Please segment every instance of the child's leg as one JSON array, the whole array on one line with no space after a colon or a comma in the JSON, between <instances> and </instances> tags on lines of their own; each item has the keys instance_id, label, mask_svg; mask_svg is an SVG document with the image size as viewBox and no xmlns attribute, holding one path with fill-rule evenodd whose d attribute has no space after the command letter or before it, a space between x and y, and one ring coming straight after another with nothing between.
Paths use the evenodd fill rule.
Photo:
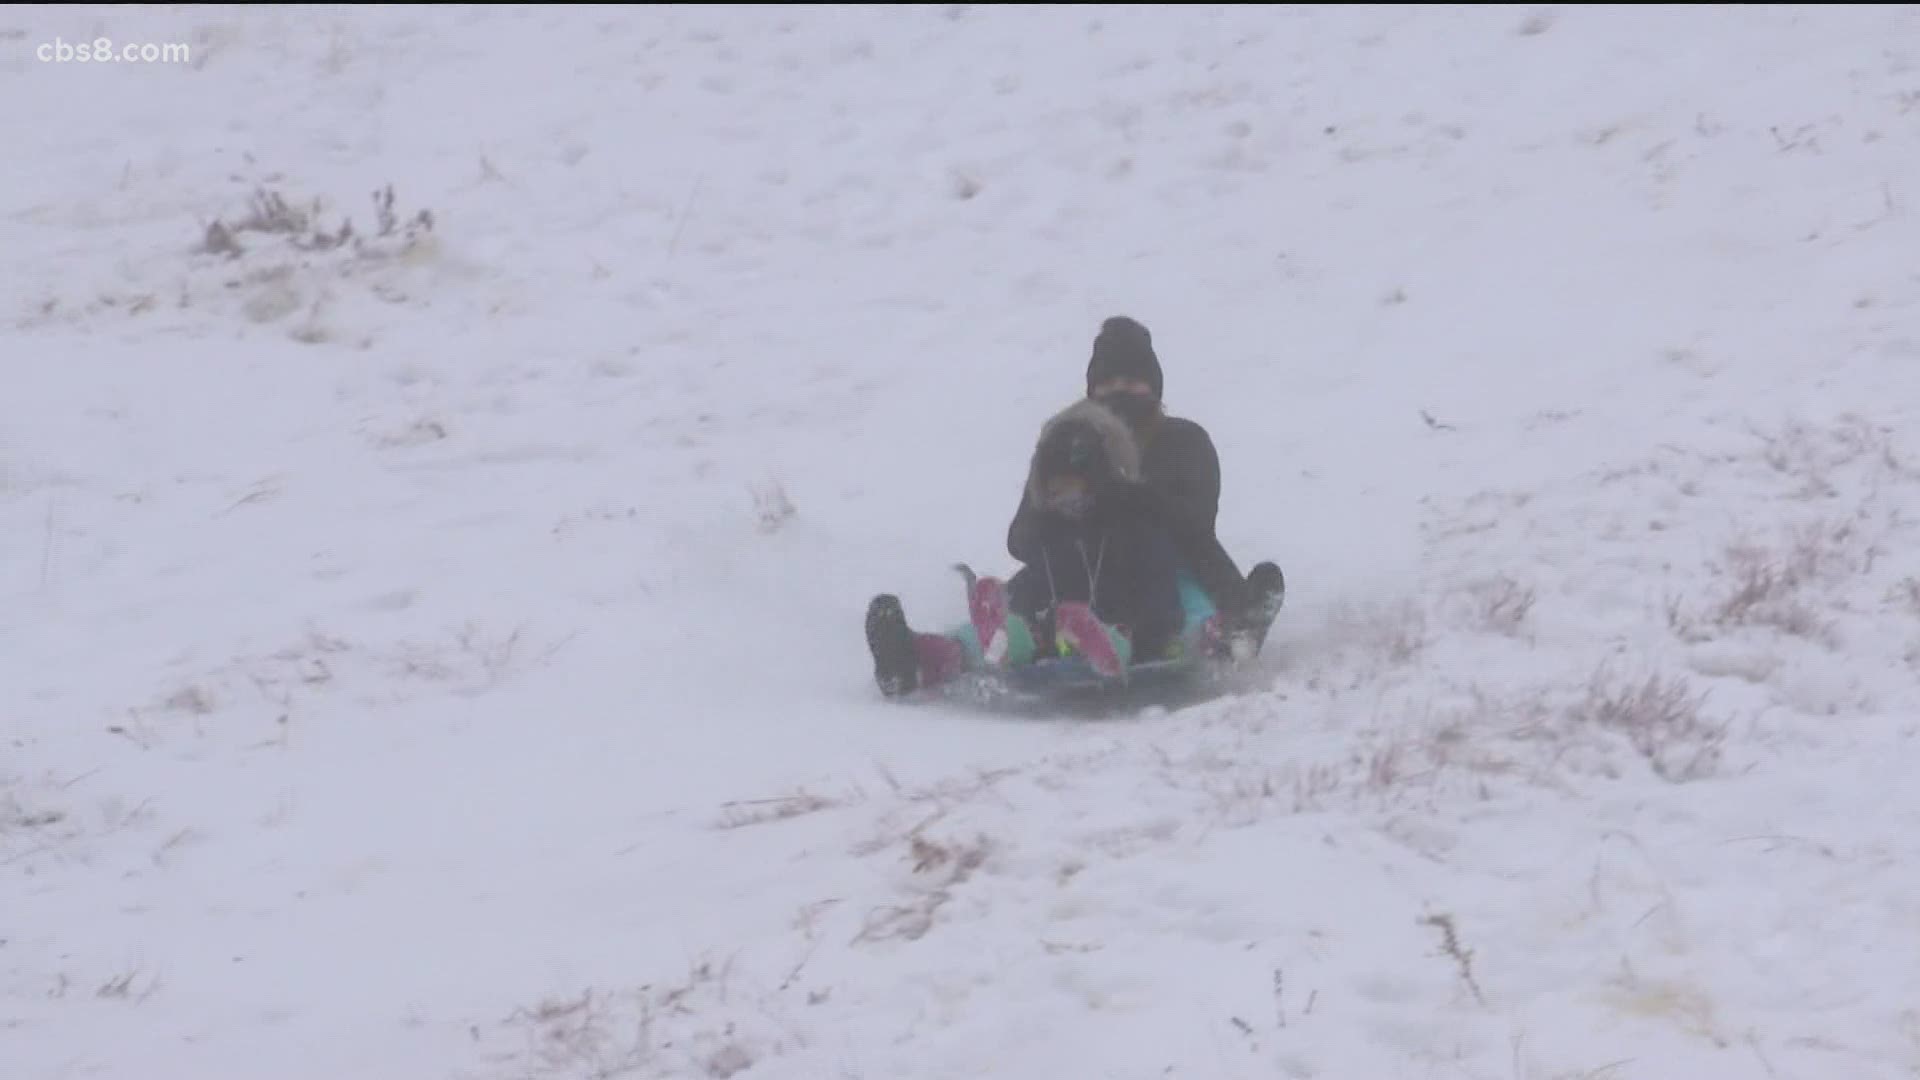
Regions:
<instances>
[{"instance_id":1,"label":"child's leg","mask_svg":"<svg viewBox=\"0 0 1920 1080\"><path fill-rule=\"evenodd\" d=\"M891 594L882 594L871 599L865 617L865 634L873 661L876 682L884 696L891 698L903 697L924 686L933 685L954 677L964 660L963 651L957 642L914 632L907 622L899 599Z\"/></svg>"},{"instance_id":2,"label":"child's leg","mask_svg":"<svg viewBox=\"0 0 1920 1080\"><path fill-rule=\"evenodd\" d=\"M1131 641L1124 633L1098 619L1087 604L1075 602L1063 602L1055 608L1055 637L1065 655L1066 648L1078 653L1099 673L1110 678L1122 677L1132 660Z\"/></svg>"},{"instance_id":3,"label":"child's leg","mask_svg":"<svg viewBox=\"0 0 1920 1080\"><path fill-rule=\"evenodd\" d=\"M1063 656L1079 653L1099 674L1119 678L1133 659L1132 641L1126 633L1101 621L1086 603L1071 601L1054 602L1050 589L1044 590L1029 566L1006 585L984 578L974 588L979 597L971 606L983 640L1008 642L1003 656L990 643L986 655L1010 666L1032 662L1043 650ZM1051 606L1051 628L1043 628L1040 612Z\"/></svg>"},{"instance_id":4,"label":"child's leg","mask_svg":"<svg viewBox=\"0 0 1920 1080\"><path fill-rule=\"evenodd\" d=\"M1025 615L1011 611L1009 587L997 578L980 578L973 582L969 590L970 636L966 638L970 658L993 667L1019 666L1032 662L1037 652L1035 636L1031 622Z\"/></svg>"},{"instance_id":5,"label":"child's leg","mask_svg":"<svg viewBox=\"0 0 1920 1080\"><path fill-rule=\"evenodd\" d=\"M913 631L907 621L897 596L875 596L867 612L866 635L875 666L875 679L886 697L901 697L920 689L939 686L967 672L990 666L1010 666L1031 663L1036 655L1035 637L1027 618L1005 611L1004 587L991 579L982 579L968 597L974 622L937 633Z\"/></svg>"}]
</instances>

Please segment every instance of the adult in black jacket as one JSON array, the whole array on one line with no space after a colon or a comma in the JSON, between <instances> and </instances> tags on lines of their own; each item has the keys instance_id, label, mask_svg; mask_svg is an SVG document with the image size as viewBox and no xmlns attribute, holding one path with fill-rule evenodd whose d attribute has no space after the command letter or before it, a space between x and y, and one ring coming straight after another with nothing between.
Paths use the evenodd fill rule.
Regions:
<instances>
[{"instance_id":1,"label":"adult in black jacket","mask_svg":"<svg viewBox=\"0 0 1920 1080\"><path fill-rule=\"evenodd\" d=\"M1284 581L1276 564L1261 562L1248 580L1217 538L1216 525L1221 493L1221 465L1209 433L1195 421L1166 415L1163 403L1164 376L1147 327L1128 317L1118 316L1106 319L1096 337L1086 373L1087 397L1101 402L1126 419L1142 451L1141 485L1131 490L1161 522L1171 536L1180 558L1225 617L1230 628L1262 639L1284 594ZM1026 491L1008 531L1007 548L1015 559L1028 563L1036 542L1036 515L1031 494Z\"/></svg>"}]
</instances>

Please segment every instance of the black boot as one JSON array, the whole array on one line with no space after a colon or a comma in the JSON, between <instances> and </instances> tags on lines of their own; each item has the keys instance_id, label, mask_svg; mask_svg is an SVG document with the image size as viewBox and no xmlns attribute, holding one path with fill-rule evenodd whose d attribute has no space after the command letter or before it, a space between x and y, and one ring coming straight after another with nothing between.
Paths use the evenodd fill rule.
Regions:
<instances>
[{"instance_id":1,"label":"black boot","mask_svg":"<svg viewBox=\"0 0 1920 1080\"><path fill-rule=\"evenodd\" d=\"M912 693L918 686L919 664L914 635L906 620L899 599L892 594L881 594L872 600L866 613L865 632L875 668L875 679L883 695L889 698L898 698Z\"/></svg>"},{"instance_id":2,"label":"black boot","mask_svg":"<svg viewBox=\"0 0 1920 1080\"><path fill-rule=\"evenodd\" d=\"M1273 622L1284 605L1285 595L1285 578L1274 562L1266 561L1255 565L1247 576L1240 603L1233 619L1230 633L1232 650L1235 656L1244 659L1260 653Z\"/></svg>"}]
</instances>

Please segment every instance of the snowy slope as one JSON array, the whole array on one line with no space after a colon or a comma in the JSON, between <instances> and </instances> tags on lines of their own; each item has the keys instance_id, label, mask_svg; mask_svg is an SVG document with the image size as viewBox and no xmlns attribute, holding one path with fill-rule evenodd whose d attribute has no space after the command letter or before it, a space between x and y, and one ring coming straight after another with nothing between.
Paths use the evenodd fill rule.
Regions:
<instances>
[{"instance_id":1,"label":"snowy slope","mask_svg":"<svg viewBox=\"0 0 1920 1080\"><path fill-rule=\"evenodd\" d=\"M1920 14L1911 9L1004 9L9 9L0 15L0 373L0 1077L174 1078L1029 1077L1893 1078L1920 1073L1920 747L1920 265ZM870 594L897 590L924 626L962 617L954 559L994 566L1037 425L1076 394L1098 320L1124 311L1153 327L1174 411L1207 424L1226 461L1222 537L1242 561L1279 560L1291 592L1260 687L1223 702L1125 720L1033 724L877 702L858 625ZM188 64L40 63L39 44L190 44Z\"/></svg>"}]
</instances>

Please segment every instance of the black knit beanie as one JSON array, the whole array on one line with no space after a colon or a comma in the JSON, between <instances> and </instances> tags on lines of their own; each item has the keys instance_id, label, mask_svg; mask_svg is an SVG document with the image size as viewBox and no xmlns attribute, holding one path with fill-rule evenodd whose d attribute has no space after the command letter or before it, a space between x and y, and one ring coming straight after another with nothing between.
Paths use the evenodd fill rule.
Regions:
<instances>
[{"instance_id":1,"label":"black knit beanie","mask_svg":"<svg viewBox=\"0 0 1920 1080\"><path fill-rule=\"evenodd\" d=\"M1092 396L1094 385L1105 379L1116 377L1128 377L1141 379L1150 385L1155 399L1163 397L1163 373L1152 345L1150 333L1144 325L1129 317L1115 316L1105 320L1094 342L1092 355L1087 370L1088 395Z\"/></svg>"}]
</instances>

